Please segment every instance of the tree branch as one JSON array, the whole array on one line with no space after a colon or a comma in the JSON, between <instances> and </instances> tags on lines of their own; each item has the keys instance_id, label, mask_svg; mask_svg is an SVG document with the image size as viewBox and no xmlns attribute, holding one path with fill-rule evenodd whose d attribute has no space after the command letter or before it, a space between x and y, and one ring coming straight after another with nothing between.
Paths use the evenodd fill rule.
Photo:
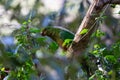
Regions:
<instances>
[{"instance_id":1,"label":"tree branch","mask_svg":"<svg viewBox=\"0 0 120 80\"><path fill-rule=\"evenodd\" d=\"M81 55L85 50L87 46L91 35L95 30L95 28L99 27L97 26L97 22L96 20L98 19L95 19L101 15L99 14L103 11L102 10L104 7L105 6L108 4L120 4L120 0L94 0L94 1L89 8L86 15L83 20L80 26L79 27L79 28L75 35L73 42L70 47L69 47L67 56L68 58L72 58L74 55L74 57L80 55L81 57ZM86 29L89 31L85 34L80 34L82 30L83 30Z\"/></svg>"}]
</instances>

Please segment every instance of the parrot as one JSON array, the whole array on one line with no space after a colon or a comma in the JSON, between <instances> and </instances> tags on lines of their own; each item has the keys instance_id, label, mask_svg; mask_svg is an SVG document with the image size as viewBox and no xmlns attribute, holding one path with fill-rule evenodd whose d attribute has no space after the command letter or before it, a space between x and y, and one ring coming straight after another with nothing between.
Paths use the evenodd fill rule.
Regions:
<instances>
[{"instance_id":1,"label":"parrot","mask_svg":"<svg viewBox=\"0 0 120 80\"><path fill-rule=\"evenodd\" d=\"M43 36L47 36L51 38L53 40L65 51L66 51L72 42L72 41L74 37L74 33L73 33L70 31L62 27L47 27L43 28L43 30L41 32L42 37Z\"/></svg>"}]
</instances>

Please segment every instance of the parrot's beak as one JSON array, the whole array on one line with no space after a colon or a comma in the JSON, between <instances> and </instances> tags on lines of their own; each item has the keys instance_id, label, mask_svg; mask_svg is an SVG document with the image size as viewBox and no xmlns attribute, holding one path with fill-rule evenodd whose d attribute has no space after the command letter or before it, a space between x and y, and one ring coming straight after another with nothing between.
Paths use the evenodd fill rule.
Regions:
<instances>
[{"instance_id":1,"label":"parrot's beak","mask_svg":"<svg viewBox=\"0 0 120 80\"><path fill-rule=\"evenodd\" d=\"M43 30L40 34L43 36L45 36L45 32Z\"/></svg>"},{"instance_id":2,"label":"parrot's beak","mask_svg":"<svg viewBox=\"0 0 120 80\"><path fill-rule=\"evenodd\" d=\"M39 33L43 36L47 35L46 34L46 29L42 29L41 33Z\"/></svg>"},{"instance_id":3,"label":"parrot's beak","mask_svg":"<svg viewBox=\"0 0 120 80\"><path fill-rule=\"evenodd\" d=\"M44 36L43 32L39 33L43 36Z\"/></svg>"}]
</instances>

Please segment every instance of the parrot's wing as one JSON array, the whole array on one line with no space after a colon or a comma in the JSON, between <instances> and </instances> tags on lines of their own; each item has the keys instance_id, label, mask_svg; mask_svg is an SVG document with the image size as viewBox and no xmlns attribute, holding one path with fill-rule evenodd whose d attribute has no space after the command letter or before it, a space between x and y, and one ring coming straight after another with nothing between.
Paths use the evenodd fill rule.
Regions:
<instances>
[{"instance_id":1,"label":"parrot's wing","mask_svg":"<svg viewBox=\"0 0 120 80\"><path fill-rule=\"evenodd\" d=\"M64 31L65 30L61 31L59 35L60 35L60 38L64 41L66 39L73 39L74 38L74 34L72 32Z\"/></svg>"}]
</instances>

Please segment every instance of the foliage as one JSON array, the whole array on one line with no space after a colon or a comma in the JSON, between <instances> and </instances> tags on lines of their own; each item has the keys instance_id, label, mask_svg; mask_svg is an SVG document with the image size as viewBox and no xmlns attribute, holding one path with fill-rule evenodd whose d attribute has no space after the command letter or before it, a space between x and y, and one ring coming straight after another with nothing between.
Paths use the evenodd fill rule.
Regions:
<instances>
[{"instance_id":1,"label":"foliage","mask_svg":"<svg viewBox=\"0 0 120 80\"><path fill-rule=\"evenodd\" d=\"M120 50L117 50L120 48L119 44L120 46L120 40L117 41L112 45L108 47L102 43L98 42L100 43L94 44L93 50L91 51L91 55L92 53L99 61L100 59L99 65L101 65L97 68L99 69L95 71L98 71L102 73L98 75L96 75L96 72L88 79L92 80L97 77L98 80L107 80L111 79L115 80L119 80L119 76L118 78L119 74L119 70L120 68L117 66L120 66L119 60L120 54L119 55L120 51ZM98 36L96 33L96 37L100 38L99 37L101 36ZM103 34L102 31L99 35L102 35ZM98 33L98 30L97 31Z\"/></svg>"}]
</instances>

